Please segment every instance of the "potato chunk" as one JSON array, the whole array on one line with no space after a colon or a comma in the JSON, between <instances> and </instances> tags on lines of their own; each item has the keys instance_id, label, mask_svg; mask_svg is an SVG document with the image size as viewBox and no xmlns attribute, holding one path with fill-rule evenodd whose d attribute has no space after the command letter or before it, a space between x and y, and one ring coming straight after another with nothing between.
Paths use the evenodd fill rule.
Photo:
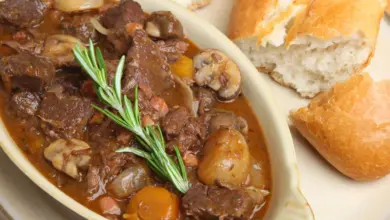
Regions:
<instances>
[{"instance_id":1,"label":"potato chunk","mask_svg":"<svg viewBox=\"0 0 390 220\"><path fill-rule=\"evenodd\" d=\"M204 183L208 185L216 184L226 186L230 188L236 188L240 186L244 183L248 176L250 165L250 155L248 146L245 139L241 133L234 129L222 129L213 133L207 141L204 150L204 155L198 167L198 178Z\"/></svg>"}]
</instances>

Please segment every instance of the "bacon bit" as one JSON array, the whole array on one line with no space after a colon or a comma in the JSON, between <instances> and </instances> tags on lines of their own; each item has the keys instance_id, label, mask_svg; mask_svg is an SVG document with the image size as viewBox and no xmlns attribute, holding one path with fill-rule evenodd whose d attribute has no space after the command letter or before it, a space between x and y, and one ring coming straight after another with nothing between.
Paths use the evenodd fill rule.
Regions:
<instances>
[{"instance_id":1,"label":"bacon bit","mask_svg":"<svg viewBox=\"0 0 390 220\"><path fill-rule=\"evenodd\" d=\"M146 115L142 117L142 125L143 127L150 126L154 125L155 124L153 120L149 115Z\"/></svg>"},{"instance_id":2,"label":"bacon bit","mask_svg":"<svg viewBox=\"0 0 390 220\"><path fill-rule=\"evenodd\" d=\"M80 92L84 95L86 96L95 97L96 95L96 91L93 80L89 79L89 80L84 81L82 85L81 86Z\"/></svg>"},{"instance_id":3,"label":"bacon bit","mask_svg":"<svg viewBox=\"0 0 390 220\"><path fill-rule=\"evenodd\" d=\"M159 112L159 117L163 117L167 114L169 110L167 105L165 101L161 97L155 96L150 100L150 102L152 107Z\"/></svg>"},{"instance_id":4,"label":"bacon bit","mask_svg":"<svg viewBox=\"0 0 390 220\"><path fill-rule=\"evenodd\" d=\"M121 213L121 210L116 200L109 196L104 196L106 197L102 197L99 201L99 204L103 214L118 215L122 214Z\"/></svg>"},{"instance_id":5,"label":"bacon bit","mask_svg":"<svg viewBox=\"0 0 390 220\"><path fill-rule=\"evenodd\" d=\"M126 23L125 29L126 27L126 31L130 36L134 36L136 30L144 29L142 28L144 27L140 24L136 23L128 23L127 25Z\"/></svg>"},{"instance_id":6,"label":"bacon bit","mask_svg":"<svg viewBox=\"0 0 390 220\"><path fill-rule=\"evenodd\" d=\"M184 161L185 166L191 167L195 167L198 166L199 162L197 156L190 151L186 151L184 154L183 159L183 163Z\"/></svg>"}]
</instances>

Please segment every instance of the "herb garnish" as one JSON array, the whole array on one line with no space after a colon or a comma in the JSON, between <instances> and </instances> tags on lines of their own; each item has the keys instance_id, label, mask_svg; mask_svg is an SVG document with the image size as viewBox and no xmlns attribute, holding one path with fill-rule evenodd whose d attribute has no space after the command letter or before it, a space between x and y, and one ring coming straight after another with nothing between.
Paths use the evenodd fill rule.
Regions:
<instances>
[{"instance_id":1,"label":"herb garnish","mask_svg":"<svg viewBox=\"0 0 390 220\"><path fill-rule=\"evenodd\" d=\"M126 95L122 95L121 86L121 80L123 73L125 61L125 56L122 56L116 70L113 87L109 86L107 80L107 72L103 57L99 48L95 49L91 40L88 48L82 49L78 44L73 50L75 57L87 74L94 80L98 96L101 101L108 106L116 110L117 114L105 109L100 108L94 105L93 107L101 112L118 124L129 130L135 134L137 139L145 149L131 147L127 147L117 150L117 152L128 152L133 153L147 160L149 165L159 176L172 182L181 193L187 192L189 188L189 184L184 164L178 148L174 147L178 163L175 162L166 152L164 139L160 128L158 125L142 127L138 103L138 87L135 88L135 99L133 105Z\"/></svg>"}]
</instances>

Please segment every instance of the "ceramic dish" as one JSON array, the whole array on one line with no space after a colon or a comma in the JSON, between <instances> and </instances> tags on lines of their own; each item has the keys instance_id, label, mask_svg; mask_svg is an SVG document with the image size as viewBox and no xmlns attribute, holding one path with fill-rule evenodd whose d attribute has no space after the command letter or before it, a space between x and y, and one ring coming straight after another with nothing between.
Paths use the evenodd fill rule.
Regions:
<instances>
[{"instance_id":1,"label":"ceramic dish","mask_svg":"<svg viewBox=\"0 0 390 220\"><path fill-rule=\"evenodd\" d=\"M165 10L172 11L179 19L185 28L186 34L188 38L201 48L215 48L224 52L237 63L240 68L243 75L243 91L249 100L255 112L264 131L270 156L272 173L272 195L265 219L295 219L308 220L315 219L309 205L299 189L299 174L291 135L287 123L276 107L270 91L265 81L261 78L256 69L238 48L224 35L211 25L199 18L194 14L173 3L163 0L138 0L145 11L150 12L161 10ZM105 219L75 201L53 185L35 169L33 165L25 158L23 154L15 144L6 130L2 121L0 124L0 142L3 149L15 164L31 179L39 186L49 194L66 206L87 219Z\"/></svg>"}]
</instances>

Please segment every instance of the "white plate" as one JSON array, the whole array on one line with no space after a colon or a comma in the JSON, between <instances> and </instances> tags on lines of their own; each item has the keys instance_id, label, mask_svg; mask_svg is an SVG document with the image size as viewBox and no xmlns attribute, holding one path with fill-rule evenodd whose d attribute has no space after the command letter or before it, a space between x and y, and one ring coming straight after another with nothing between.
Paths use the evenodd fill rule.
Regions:
<instances>
[{"instance_id":1,"label":"white plate","mask_svg":"<svg viewBox=\"0 0 390 220\"><path fill-rule=\"evenodd\" d=\"M292 130L301 176L301 183L302 189L312 208L317 220L390 220L390 176L378 181L367 183L359 183L346 178L333 168L298 134L293 127ZM376 54L366 71L370 73L375 80L390 79L390 23L385 19L382 23L377 45ZM280 108L287 120L289 111L303 106L307 104L308 100L302 99L292 90L283 87L273 81L266 75L262 74L264 79L270 84L273 94L277 99ZM229 18L229 14L232 6L232 0L213 0L212 5L198 12L202 17L208 20L223 32L226 33Z\"/></svg>"}]
</instances>

